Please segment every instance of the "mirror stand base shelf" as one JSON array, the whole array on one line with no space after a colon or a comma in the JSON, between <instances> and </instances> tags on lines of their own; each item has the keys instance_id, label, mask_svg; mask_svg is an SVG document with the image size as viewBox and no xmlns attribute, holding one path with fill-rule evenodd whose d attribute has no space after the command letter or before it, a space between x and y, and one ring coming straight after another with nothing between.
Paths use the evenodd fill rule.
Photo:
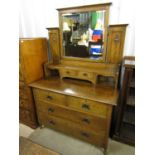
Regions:
<instances>
[{"instance_id":1,"label":"mirror stand base shelf","mask_svg":"<svg viewBox=\"0 0 155 155\"><path fill-rule=\"evenodd\" d=\"M99 68L93 67L95 68L90 67L92 68L81 66L77 66L69 65L59 64L55 65L51 63L50 63L46 65L45 70L49 70L50 73L50 70L58 70L60 78L61 79L65 78L65 77L89 81L95 85L96 85L98 81L98 77L101 76L109 78L109 77L113 78L114 83L113 86L116 90L117 88L118 80L119 66L117 65L111 65L105 64L105 66ZM48 76L47 72L45 71L46 76Z\"/></svg>"}]
</instances>

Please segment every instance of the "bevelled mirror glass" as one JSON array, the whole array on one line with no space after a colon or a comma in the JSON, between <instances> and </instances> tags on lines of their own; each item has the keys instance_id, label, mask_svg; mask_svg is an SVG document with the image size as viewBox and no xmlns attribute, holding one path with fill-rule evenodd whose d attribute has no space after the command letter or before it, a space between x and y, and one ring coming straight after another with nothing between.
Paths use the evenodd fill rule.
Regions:
<instances>
[{"instance_id":1,"label":"bevelled mirror glass","mask_svg":"<svg viewBox=\"0 0 155 155\"><path fill-rule=\"evenodd\" d=\"M106 10L97 10L99 11L95 11L68 13L64 13L61 18L62 22L62 48L65 57L87 58L94 60L102 59L103 58L104 50L104 40L105 14Z\"/></svg>"},{"instance_id":2,"label":"bevelled mirror glass","mask_svg":"<svg viewBox=\"0 0 155 155\"><path fill-rule=\"evenodd\" d=\"M97 4L82 6L56 9L59 11L60 34L61 56L62 60L73 60L74 57L75 59L74 60L94 61L104 62L106 57L107 32L108 28L109 14L109 8L111 4L112 3L105 3L103 4Z\"/></svg>"}]
</instances>

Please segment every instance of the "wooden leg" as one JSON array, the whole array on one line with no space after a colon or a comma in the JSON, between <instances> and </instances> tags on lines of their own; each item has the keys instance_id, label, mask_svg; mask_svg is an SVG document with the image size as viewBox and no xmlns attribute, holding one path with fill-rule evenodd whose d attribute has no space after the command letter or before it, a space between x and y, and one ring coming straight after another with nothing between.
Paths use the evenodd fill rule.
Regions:
<instances>
[{"instance_id":1,"label":"wooden leg","mask_svg":"<svg viewBox=\"0 0 155 155\"><path fill-rule=\"evenodd\" d=\"M107 155L107 149L104 149L104 155Z\"/></svg>"},{"instance_id":2,"label":"wooden leg","mask_svg":"<svg viewBox=\"0 0 155 155\"><path fill-rule=\"evenodd\" d=\"M103 148L100 148L103 153L103 155L107 155L107 149Z\"/></svg>"},{"instance_id":3,"label":"wooden leg","mask_svg":"<svg viewBox=\"0 0 155 155\"><path fill-rule=\"evenodd\" d=\"M103 148L101 148L101 150L103 153L103 155L107 155L107 149Z\"/></svg>"},{"instance_id":4,"label":"wooden leg","mask_svg":"<svg viewBox=\"0 0 155 155\"><path fill-rule=\"evenodd\" d=\"M94 77L91 81L95 86L97 83L97 75L94 75Z\"/></svg>"},{"instance_id":5,"label":"wooden leg","mask_svg":"<svg viewBox=\"0 0 155 155\"><path fill-rule=\"evenodd\" d=\"M118 85L118 74L116 74L115 79L115 89L117 89Z\"/></svg>"},{"instance_id":6,"label":"wooden leg","mask_svg":"<svg viewBox=\"0 0 155 155\"><path fill-rule=\"evenodd\" d=\"M43 129L44 127L44 125L40 125L40 129Z\"/></svg>"}]
</instances>

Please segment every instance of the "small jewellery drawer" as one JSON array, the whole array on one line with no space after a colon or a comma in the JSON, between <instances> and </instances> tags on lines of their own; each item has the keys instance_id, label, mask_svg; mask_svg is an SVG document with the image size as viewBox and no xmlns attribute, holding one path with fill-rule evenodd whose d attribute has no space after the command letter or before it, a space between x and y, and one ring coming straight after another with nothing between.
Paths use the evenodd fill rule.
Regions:
<instances>
[{"instance_id":1,"label":"small jewellery drawer","mask_svg":"<svg viewBox=\"0 0 155 155\"><path fill-rule=\"evenodd\" d=\"M34 93L36 101L37 100L41 100L47 102L58 104L65 105L65 102L66 96L61 94L56 93L48 91L46 91L38 89L34 89Z\"/></svg>"},{"instance_id":2,"label":"small jewellery drawer","mask_svg":"<svg viewBox=\"0 0 155 155\"><path fill-rule=\"evenodd\" d=\"M86 141L96 145L99 146L103 146L104 144L104 137L105 133L101 134L95 133L94 131L88 130L88 129L77 124L72 122L58 117L52 116L48 116L43 113L39 112L41 113L38 113L40 125L41 124L56 130L73 136Z\"/></svg>"},{"instance_id":3,"label":"small jewellery drawer","mask_svg":"<svg viewBox=\"0 0 155 155\"><path fill-rule=\"evenodd\" d=\"M60 70L62 77L71 77L74 76L72 77L77 76L77 71L68 69L62 69L64 70Z\"/></svg>"},{"instance_id":4,"label":"small jewellery drawer","mask_svg":"<svg viewBox=\"0 0 155 155\"><path fill-rule=\"evenodd\" d=\"M86 72L82 71L81 70L78 74L79 78L86 79L92 79L93 77L93 73Z\"/></svg>"},{"instance_id":5,"label":"small jewellery drawer","mask_svg":"<svg viewBox=\"0 0 155 155\"><path fill-rule=\"evenodd\" d=\"M81 112L76 111L66 107L55 105L57 104L48 103L41 101L37 101L37 105L38 111L42 111L43 112L50 116L52 115L67 119L76 123L78 123L82 125L86 126L86 128L89 128L97 132L103 133L106 128L106 122L107 122L105 118L98 117L90 114L86 114Z\"/></svg>"},{"instance_id":6,"label":"small jewellery drawer","mask_svg":"<svg viewBox=\"0 0 155 155\"><path fill-rule=\"evenodd\" d=\"M19 106L23 108L29 108L30 106L28 105L30 105L28 100L26 99L21 99L20 97L19 102Z\"/></svg>"},{"instance_id":7,"label":"small jewellery drawer","mask_svg":"<svg viewBox=\"0 0 155 155\"><path fill-rule=\"evenodd\" d=\"M69 96L67 96L67 105L72 108L80 110L80 111L89 113L97 115L102 117L106 117L108 108L108 106L99 102L88 100L75 97Z\"/></svg>"}]
</instances>

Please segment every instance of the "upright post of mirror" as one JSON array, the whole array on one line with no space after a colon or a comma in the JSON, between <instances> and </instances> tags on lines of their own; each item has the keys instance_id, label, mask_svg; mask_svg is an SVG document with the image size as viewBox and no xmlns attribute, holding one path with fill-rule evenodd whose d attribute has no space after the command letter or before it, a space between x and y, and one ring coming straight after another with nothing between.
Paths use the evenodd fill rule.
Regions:
<instances>
[{"instance_id":1,"label":"upright post of mirror","mask_svg":"<svg viewBox=\"0 0 155 155\"><path fill-rule=\"evenodd\" d=\"M60 62L61 57L60 48L60 35L59 28L47 28L49 37L50 50L51 60L53 64L59 64Z\"/></svg>"}]
</instances>

